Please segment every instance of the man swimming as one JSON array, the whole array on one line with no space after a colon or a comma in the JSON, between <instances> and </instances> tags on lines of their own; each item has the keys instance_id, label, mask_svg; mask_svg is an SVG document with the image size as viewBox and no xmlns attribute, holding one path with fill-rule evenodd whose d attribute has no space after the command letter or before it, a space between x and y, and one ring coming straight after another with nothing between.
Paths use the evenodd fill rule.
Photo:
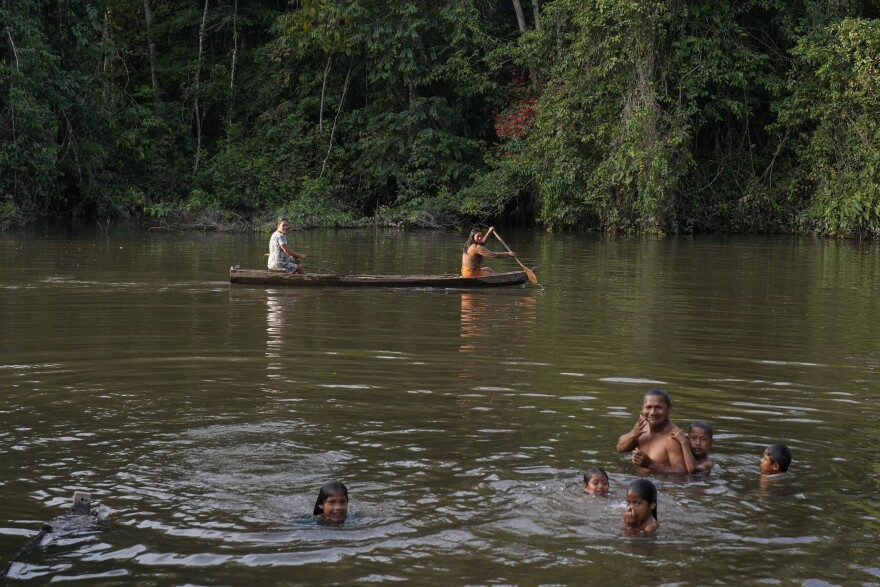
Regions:
<instances>
[{"instance_id":1,"label":"man swimming","mask_svg":"<svg viewBox=\"0 0 880 587\"><path fill-rule=\"evenodd\" d=\"M640 416L631 431L619 436L616 448L617 452L632 452L632 461L637 465L656 473L687 473L682 445L673 438L673 432L680 429L669 420L672 404L667 392L657 387L648 391L644 397Z\"/></svg>"}]
</instances>

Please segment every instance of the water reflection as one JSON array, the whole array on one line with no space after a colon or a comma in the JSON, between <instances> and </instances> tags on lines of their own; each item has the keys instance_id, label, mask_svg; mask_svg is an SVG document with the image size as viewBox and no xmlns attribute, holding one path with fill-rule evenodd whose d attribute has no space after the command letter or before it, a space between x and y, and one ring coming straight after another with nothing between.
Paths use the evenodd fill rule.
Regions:
<instances>
[{"instance_id":1,"label":"water reflection","mask_svg":"<svg viewBox=\"0 0 880 587\"><path fill-rule=\"evenodd\" d=\"M460 334L462 341L458 348L460 352L469 354L489 351L493 339L490 335L494 333L492 327L496 321L505 320L515 322L518 334L522 335L531 330L535 320L536 294L510 295L506 293L483 291L465 291L460 294ZM497 344L498 340L496 336L493 343Z\"/></svg>"},{"instance_id":2,"label":"water reflection","mask_svg":"<svg viewBox=\"0 0 880 587\"><path fill-rule=\"evenodd\" d=\"M270 360L267 364L267 369L281 369L281 363L272 359L280 359L283 353L285 329L289 319L287 314L292 311L291 305L297 301L295 295L277 290L270 289L266 290L267 326L266 357Z\"/></svg>"},{"instance_id":3,"label":"water reflection","mask_svg":"<svg viewBox=\"0 0 880 587\"><path fill-rule=\"evenodd\" d=\"M486 335L480 325L481 317L486 313L487 300L485 296L477 293L463 292L461 295L461 334L462 342L459 347L459 351L465 353L474 353L478 348L478 339Z\"/></svg>"}]
</instances>

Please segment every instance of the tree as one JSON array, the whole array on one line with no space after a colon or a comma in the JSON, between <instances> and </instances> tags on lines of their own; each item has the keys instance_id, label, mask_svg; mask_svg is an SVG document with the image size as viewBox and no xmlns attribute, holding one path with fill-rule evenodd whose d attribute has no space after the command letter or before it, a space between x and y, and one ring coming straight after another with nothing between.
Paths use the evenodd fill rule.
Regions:
<instances>
[{"instance_id":1,"label":"tree","mask_svg":"<svg viewBox=\"0 0 880 587\"><path fill-rule=\"evenodd\" d=\"M844 19L812 31L801 39L793 50L796 62L786 88L788 94L779 103L779 118L775 129L782 137L782 148L790 150L795 163L783 175L780 192L782 200L795 203L786 210L793 215L797 226L805 231L826 234L863 237L880 235L880 76L880 23L873 19Z\"/></svg>"}]
</instances>

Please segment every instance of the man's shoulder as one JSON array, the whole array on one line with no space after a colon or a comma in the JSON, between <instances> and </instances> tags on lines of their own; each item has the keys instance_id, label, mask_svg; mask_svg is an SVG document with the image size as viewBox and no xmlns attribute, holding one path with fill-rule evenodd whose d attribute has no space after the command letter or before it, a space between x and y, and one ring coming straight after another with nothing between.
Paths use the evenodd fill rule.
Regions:
<instances>
[{"instance_id":1,"label":"man's shoulder","mask_svg":"<svg viewBox=\"0 0 880 587\"><path fill-rule=\"evenodd\" d=\"M681 443L672 436L674 431L679 429L673 425L661 431L663 432L658 433L658 437L662 439L662 441L667 448L671 447L672 449L683 451L683 447Z\"/></svg>"},{"instance_id":2,"label":"man's shoulder","mask_svg":"<svg viewBox=\"0 0 880 587\"><path fill-rule=\"evenodd\" d=\"M662 435L666 441L671 442L679 446L682 446L677 440L673 438L673 433L677 430L679 430L679 428L675 426L671 426L663 431Z\"/></svg>"}]
</instances>

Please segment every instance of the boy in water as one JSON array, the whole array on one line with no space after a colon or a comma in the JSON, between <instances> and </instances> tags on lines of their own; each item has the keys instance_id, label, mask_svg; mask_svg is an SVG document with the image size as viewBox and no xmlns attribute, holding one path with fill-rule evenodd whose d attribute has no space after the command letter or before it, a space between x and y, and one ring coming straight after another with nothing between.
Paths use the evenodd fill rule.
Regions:
<instances>
[{"instance_id":1,"label":"boy in water","mask_svg":"<svg viewBox=\"0 0 880 587\"><path fill-rule=\"evenodd\" d=\"M792 460L791 450L785 445L781 444L772 444L765 449L760 463L760 467L762 476L776 475L787 471Z\"/></svg>"},{"instance_id":2,"label":"boy in water","mask_svg":"<svg viewBox=\"0 0 880 587\"><path fill-rule=\"evenodd\" d=\"M681 444L688 473L698 473L710 471L714 464L708 457L708 451L713 444L713 429L709 424L703 421L695 421L690 427L687 435L677 429L671 436Z\"/></svg>"}]
</instances>

